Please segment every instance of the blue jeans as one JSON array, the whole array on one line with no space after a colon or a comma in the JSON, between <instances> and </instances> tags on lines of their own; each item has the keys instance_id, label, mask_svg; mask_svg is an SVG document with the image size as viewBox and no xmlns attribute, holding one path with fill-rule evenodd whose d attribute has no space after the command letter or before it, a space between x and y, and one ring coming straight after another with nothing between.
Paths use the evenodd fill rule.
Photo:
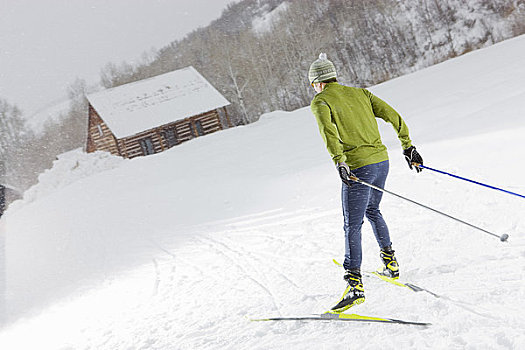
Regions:
<instances>
[{"instance_id":1,"label":"blue jeans","mask_svg":"<svg viewBox=\"0 0 525 350\"><path fill-rule=\"evenodd\" d=\"M391 244L388 228L380 212L379 207L383 192L371 188L365 185L353 182L350 187L343 183L342 190L342 202L344 221L345 243L345 257L343 265L345 269L360 269L362 260L361 229L365 215L371 224L376 239L381 249L390 246ZM379 187L384 188L389 169L389 160L378 163L369 165L351 170L361 180Z\"/></svg>"}]
</instances>

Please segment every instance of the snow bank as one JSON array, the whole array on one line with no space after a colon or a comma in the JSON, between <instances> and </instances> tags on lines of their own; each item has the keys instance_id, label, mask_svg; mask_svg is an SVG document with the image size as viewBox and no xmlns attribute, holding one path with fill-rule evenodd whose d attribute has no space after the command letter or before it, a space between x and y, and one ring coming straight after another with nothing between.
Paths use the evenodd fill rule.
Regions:
<instances>
[{"instance_id":1,"label":"snow bank","mask_svg":"<svg viewBox=\"0 0 525 350\"><path fill-rule=\"evenodd\" d=\"M86 153L79 149L59 155L53 163L52 168L45 171L39 175L37 184L33 186L25 192L23 200L13 203L10 209L14 211L21 206L56 192L65 187L73 183L101 172L119 167L126 160L121 157L114 156L107 152L98 151L93 153Z\"/></svg>"}]
</instances>

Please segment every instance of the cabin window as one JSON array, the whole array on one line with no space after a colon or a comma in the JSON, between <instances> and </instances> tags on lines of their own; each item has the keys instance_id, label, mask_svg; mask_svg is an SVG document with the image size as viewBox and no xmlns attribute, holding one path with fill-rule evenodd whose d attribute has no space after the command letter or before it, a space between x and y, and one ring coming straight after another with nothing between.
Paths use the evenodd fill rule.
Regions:
<instances>
[{"instance_id":1,"label":"cabin window","mask_svg":"<svg viewBox=\"0 0 525 350\"><path fill-rule=\"evenodd\" d=\"M156 153L155 152L155 151L152 139L150 136L139 141L144 155L148 155Z\"/></svg>"},{"instance_id":2,"label":"cabin window","mask_svg":"<svg viewBox=\"0 0 525 350\"><path fill-rule=\"evenodd\" d=\"M169 129L168 129L162 132L162 135L165 140L167 144L168 148L170 148L176 145L177 143L177 137L176 130L173 128Z\"/></svg>"},{"instance_id":3,"label":"cabin window","mask_svg":"<svg viewBox=\"0 0 525 350\"><path fill-rule=\"evenodd\" d=\"M202 122L200 121L195 121L195 124L198 136L200 136L204 135L204 130L202 124Z\"/></svg>"},{"instance_id":4,"label":"cabin window","mask_svg":"<svg viewBox=\"0 0 525 350\"><path fill-rule=\"evenodd\" d=\"M98 124L96 125L99 133L99 136L102 137L104 136L102 128L100 124Z\"/></svg>"}]
</instances>

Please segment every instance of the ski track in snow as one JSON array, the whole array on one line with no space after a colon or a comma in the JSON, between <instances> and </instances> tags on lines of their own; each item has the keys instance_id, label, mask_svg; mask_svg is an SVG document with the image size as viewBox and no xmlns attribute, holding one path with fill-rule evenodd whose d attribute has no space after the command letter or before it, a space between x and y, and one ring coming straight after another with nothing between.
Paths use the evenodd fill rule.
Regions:
<instances>
[{"instance_id":1,"label":"ski track in snow","mask_svg":"<svg viewBox=\"0 0 525 350\"><path fill-rule=\"evenodd\" d=\"M336 302L345 288L341 268L332 263L332 259L343 260L344 238L338 180L307 108L292 113L274 112L256 124L207 136L158 155L125 162L79 156L80 168L72 153L43 177L40 186L30 190L27 200L16 204L6 218L14 238L8 237L8 263L20 265L42 263L36 271L27 268L27 276L8 274L8 299L22 305L54 274L81 289L28 315L23 314L0 330L0 349L294 349L375 348L426 349L525 349L525 216L525 200L427 171L420 174L409 172L398 148L390 147L391 169L385 188L496 233L511 235L507 243L385 194L381 205L401 268L401 278L443 297L397 287L372 277L364 277L366 302L350 310L358 314L432 323L431 327L351 322L249 322L248 317L301 316L324 312ZM525 149L525 123L522 116L514 118L514 126L486 132L486 126L463 135L425 143L423 135L448 134L440 125L459 123L458 130L469 130L471 114L465 123L447 118L437 123L417 121L411 135L428 165L525 194L523 153ZM406 102L396 88L412 80L420 83L437 72L454 75L467 69L470 58L483 61L490 48L417 73L375 87L403 106ZM380 264L379 251L369 224L363 224L363 270L375 270ZM102 206L77 207L73 197L80 194L86 203L98 203L93 197L109 189L114 190ZM502 101L502 96L483 89L481 114ZM92 276L101 276L96 284L60 268L66 262ZM508 110L524 110L519 91L507 95ZM65 242L62 251L51 245L71 237L70 231L81 226L82 240ZM522 87L522 71L503 72L500 78ZM55 222L64 206L76 225ZM163 166L170 161L188 170L174 175ZM525 35L500 47L524 47ZM208 168L216 169L212 184L201 176ZM204 151L210 162L196 164L195 159L202 159ZM433 110L435 114L448 108L446 102ZM421 109L425 106L416 97L410 101ZM239 145L246 145L247 151L236 156ZM98 216L100 222L86 221L83 217ZM228 160L215 159L218 154L228 154ZM24 258L16 260L16 250L24 252ZM101 164L98 175L90 164ZM71 174L66 171L73 164L78 171ZM452 92L443 92L445 102ZM431 103L440 102L438 93ZM248 162L247 154L258 159ZM116 209L124 202L125 211ZM210 146L218 153L208 154ZM491 105L490 92L496 94ZM110 236L118 231L123 237ZM502 112L502 120L511 120ZM150 179L149 188L142 179ZM52 230L40 229L51 224Z\"/></svg>"},{"instance_id":2,"label":"ski track in snow","mask_svg":"<svg viewBox=\"0 0 525 350\"><path fill-rule=\"evenodd\" d=\"M177 349L251 348L260 349L303 346L316 343L316 348L330 348L343 344L366 344L365 349L392 343L400 347L459 348L470 346L474 348L515 348L524 340L521 331L524 324L520 310L515 310L512 301L524 296L521 276L511 269L516 261L515 243L505 247L506 257L501 259L497 241L479 237L487 251L483 255L450 256L446 264L436 264L443 256L425 261L428 250L417 252L413 258L406 255L410 242L401 241L397 248L402 268L407 267L406 279L444 296L457 299L472 298L467 304L469 308L482 303L482 308L473 313L444 300L394 287L376 279L368 278L364 280L367 291L367 302L355 309L359 313L434 323L428 329L417 329L407 326L372 324L348 324L295 322L291 323L255 323L246 321L246 317L277 315L300 315L325 311L344 288L340 270L329 261L340 248L340 213L307 219L298 211L303 220L299 229L296 222L288 222L291 212L280 221L270 215L267 220L273 224L214 232L206 231L196 235L191 243L182 248L162 247L163 253L156 257L158 271L149 273L149 284L143 286L146 267L136 270L137 280L129 276L109 287L106 292L119 294L130 283L133 290L149 289L160 278L157 294L132 294L132 308L111 320L98 319L96 328L88 321L82 327L88 327L85 348L169 348L174 344ZM368 268L375 268L379 262L371 230L365 227L363 237ZM496 285L490 281L494 271L505 272ZM432 213L423 213L422 220L434 220ZM462 277L468 277L469 286L462 285ZM317 238L304 241L303 237L315 234ZM472 236L477 233L465 230L464 234ZM391 226L400 231L400 226L393 222ZM472 285L472 274L479 274ZM56 311L58 318L61 310L59 306ZM410 229L414 230L417 224L411 224ZM467 239L456 243L461 246ZM406 221L401 218L389 221ZM523 243L519 246L523 255ZM486 300L495 296L496 300Z\"/></svg>"}]
</instances>

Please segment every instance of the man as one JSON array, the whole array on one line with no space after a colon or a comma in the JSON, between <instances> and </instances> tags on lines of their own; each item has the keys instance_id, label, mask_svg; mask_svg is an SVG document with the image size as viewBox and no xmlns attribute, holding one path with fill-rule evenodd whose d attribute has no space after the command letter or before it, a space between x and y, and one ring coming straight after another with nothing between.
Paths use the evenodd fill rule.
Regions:
<instances>
[{"instance_id":1,"label":"man","mask_svg":"<svg viewBox=\"0 0 525 350\"><path fill-rule=\"evenodd\" d=\"M321 53L318 60L312 63L309 70L309 81L317 93L311 103L311 109L318 122L320 133L336 166L342 181L342 201L344 221L345 241L344 278L348 283L342 298L332 309L333 312L342 312L353 306L365 302L364 291L360 270L362 258L361 237L361 228L365 214L371 225L380 249L380 256L384 265L383 274L392 278L399 278L399 267L393 250L388 228L379 210L382 192L362 184L351 181L350 177L355 177L368 183L383 188L388 174L389 166L387 148L382 144L377 124L376 118L380 118L392 124L402 145L404 154L410 168L414 168L419 173L422 169L412 164L423 164L422 158L411 143L407 126L399 114L392 107L365 89L345 86L338 84L335 66L327 59L326 54Z\"/></svg>"}]
</instances>

